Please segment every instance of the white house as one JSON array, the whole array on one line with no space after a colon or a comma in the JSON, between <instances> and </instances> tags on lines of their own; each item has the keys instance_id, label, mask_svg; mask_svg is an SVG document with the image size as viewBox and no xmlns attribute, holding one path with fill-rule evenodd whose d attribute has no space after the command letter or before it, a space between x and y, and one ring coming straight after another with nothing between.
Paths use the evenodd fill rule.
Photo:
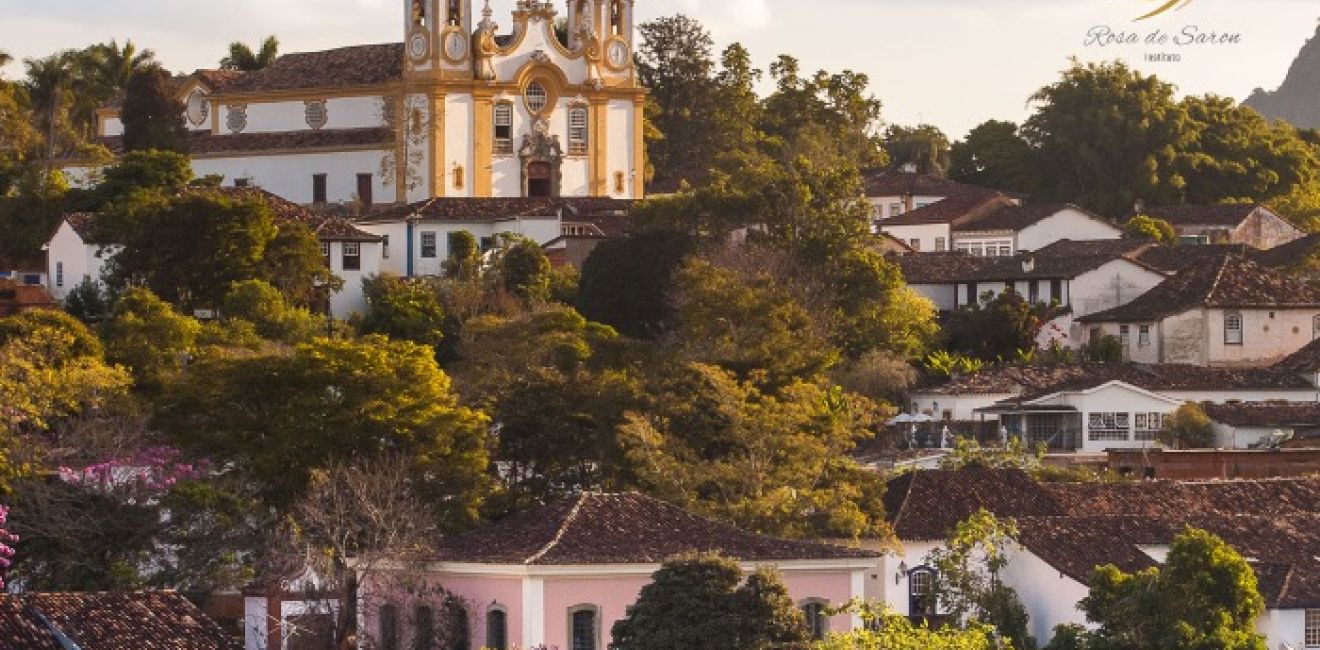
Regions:
<instances>
[{"instance_id":1,"label":"white house","mask_svg":"<svg viewBox=\"0 0 1320 650\"><path fill-rule=\"evenodd\" d=\"M1313 479L1189 482L1153 481L1121 483L1038 484L1020 470L911 471L890 481L884 498L887 513L902 550L886 556L868 584L868 596L879 598L900 613L919 618L940 620L943 611L929 589L936 576L928 557L961 521L982 509L1016 522L1018 533L1001 578L1017 592L1028 612L1030 631L1041 646L1050 641L1056 626L1063 624L1091 625L1078 605L1087 594L1090 574L1099 565L1112 564L1129 573L1153 567L1166 560L1172 540L1190 525L1217 534L1244 556L1256 571L1266 610L1256 623L1269 648L1309 648L1320 635L1320 481Z\"/></svg>"},{"instance_id":2,"label":"white house","mask_svg":"<svg viewBox=\"0 0 1320 650\"><path fill-rule=\"evenodd\" d=\"M1263 448L1272 445L1280 445L1288 439L1301 438L1320 433L1320 392L1316 401L1307 402L1237 402L1204 405L1204 409L1213 423L1216 436L1216 447L1232 449Z\"/></svg>"},{"instance_id":3,"label":"white house","mask_svg":"<svg viewBox=\"0 0 1320 650\"><path fill-rule=\"evenodd\" d=\"M1009 399L981 410L997 413L1010 435L1021 438L1032 446L1043 442L1050 448L1086 453L1099 453L1108 449L1131 448L1148 448L1156 446L1166 418L1184 403L1180 400L1115 380L1100 385L1086 388L1062 390L1034 397Z\"/></svg>"},{"instance_id":4,"label":"white house","mask_svg":"<svg viewBox=\"0 0 1320 650\"><path fill-rule=\"evenodd\" d=\"M1273 364L1303 348L1320 335L1320 290L1261 266L1240 255L1222 255L1211 264L1194 267L1179 273L1128 304L1076 319L1087 328L1087 338L1094 341L1105 334L1119 338L1130 360L1146 363L1184 363L1226 366L1257 366Z\"/></svg>"},{"instance_id":5,"label":"white house","mask_svg":"<svg viewBox=\"0 0 1320 650\"><path fill-rule=\"evenodd\" d=\"M47 288L56 301L63 301L74 288L85 281L101 283L105 266L110 258L117 253L120 246L93 244L92 225L96 214L88 213L70 213L62 217L50 239L43 247L47 254Z\"/></svg>"},{"instance_id":6,"label":"white house","mask_svg":"<svg viewBox=\"0 0 1320 650\"><path fill-rule=\"evenodd\" d=\"M1071 204L1039 204L1023 205L1021 201L999 193L982 191L961 193L881 222L881 231L909 244L920 252L940 252L954 250L987 257L1007 257L1022 252L1035 251L1062 240L1112 240L1121 238L1122 230L1105 219Z\"/></svg>"},{"instance_id":7,"label":"white house","mask_svg":"<svg viewBox=\"0 0 1320 650\"><path fill-rule=\"evenodd\" d=\"M436 197L588 197L641 198L644 179L643 109L645 90L639 86L634 63L634 2L630 0L566 1L567 40L562 42L554 27L559 14L553 2L519 0L503 34L489 7L477 15L472 0L400 0L394 7L401 19L398 42L283 55L265 69L252 72L201 71L177 83L190 131L189 149L197 175L222 175L228 184L260 187L299 204L356 203L367 209L376 204L404 204ZM122 149L121 107L112 104L99 113L99 136L113 151ZM88 182L94 170L74 159L66 167L74 181Z\"/></svg>"},{"instance_id":8,"label":"white house","mask_svg":"<svg viewBox=\"0 0 1320 650\"><path fill-rule=\"evenodd\" d=\"M1272 249L1305 237L1307 233L1289 222L1267 206L1255 203L1236 204L1157 206L1138 205L1133 217L1137 213L1169 222L1184 243L1197 244L1239 244L1262 250Z\"/></svg>"},{"instance_id":9,"label":"white house","mask_svg":"<svg viewBox=\"0 0 1320 650\"><path fill-rule=\"evenodd\" d=\"M871 205L872 220L877 228L885 221L939 202L951 196L970 193L985 194L995 191L958 182L934 175L918 173L915 165L908 165L899 170L868 170L862 173L867 202Z\"/></svg>"}]
</instances>

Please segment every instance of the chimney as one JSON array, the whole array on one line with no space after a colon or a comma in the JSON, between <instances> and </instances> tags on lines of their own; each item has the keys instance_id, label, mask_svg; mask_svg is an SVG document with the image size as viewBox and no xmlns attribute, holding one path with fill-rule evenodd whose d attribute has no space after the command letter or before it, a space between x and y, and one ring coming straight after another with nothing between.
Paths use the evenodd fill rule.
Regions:
<instances>
[{"instance_id":1,"label":"chimney","mask_svg":"<svg viewBox=\"0 0 1320 650\"><path fill-rule=\"evenodd\" d=\"M1034 271L1035 265L1035 260L1033 256L1028 256L1023 259L1022 264L1022 268L1024 273L1030 273Z\"/></svg>"}]
</instances>

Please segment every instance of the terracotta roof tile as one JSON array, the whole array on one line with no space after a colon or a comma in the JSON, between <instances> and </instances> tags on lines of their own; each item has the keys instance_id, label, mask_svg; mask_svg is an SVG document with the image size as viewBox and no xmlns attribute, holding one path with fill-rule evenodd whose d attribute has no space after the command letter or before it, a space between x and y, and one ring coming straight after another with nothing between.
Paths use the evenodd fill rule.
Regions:
<instances>
[{"instance_id":1,"label":"terracotta roof tile","mask_svg":"<svg viewBox=\"0 0 1320 650\"><path fill-rule=\"evenodd\" d=\"M962 470L933 470L910 472L888 481L884 498L886 515L899 539L907 541L945 540L959 523L983 508L998 517L1060 516L1066 513L1062 504L1048 492L1042 489L1027 473L1020 470L993 470L966 469Z\"/></svg>"},{"instance_id":2,"label":"terracotta roof tile","mask_svg":"<svg viewBox=\"0 0 1320 650\"><path fill-rule=\"evenodd\" d=\"M1252 252L1251 256L1257 263L1276 269L1285 269L1297 266L1320 255L1320 233L1315 233L1269 250Z\"/></svg>"},{"instance_id":3,"label":"terracotta roof tile","mask_svg":"<svg viewBox=\"0 0 1320 650\"><path fill-rule=\"evenodd\" d=\"M980 271L993 264L993 260L960 252L941 252L919 253L889 256L890 260L899 266L907 284L950 284L964 281L968 278L976 276Z\"/></svg>"},{"instance_id":4,"label":"terracotta roof tile","mask_svg":"<svg viewBox=\"0 0 1320 650\"><path fill-rule=\"evenodd\" d=\"M315 52L293 53L281 56L265 69L241 75L225 80L216 89L217 94L226 95L240 93L282 91L338 89L383 84L402 78L404 47L400 42L347 47Z\"/></svg>"},{"instance_id":5,"label":"terracotta roof tile","mask_svg":"<svg viewBox=\"0 0 1320 650\"><path fill-rule=\"evenodd\" d=\"M1247 255L1254 249L1242 244L1216 244L1209 245L1152 246L1139 253L1137 257L1140 261L1166 273L1177 273L1186 270L1210 265L1218 263L1225 257L1232 254Z\"/></svg>"},{"instance_id":6,"label":"terracotta roof tile","mask_svg":"<svg viewBox=\"0 0 1320 650\"><path fill-rule=\"evenodd\" d=\"M1222 257L1216 263L1193 268L1181 272L1126 305L1080 318L1080 322L1150 322L1200 307L1223 308L1320 308L1320 290L1255 263L1243 256L1230 254Z\"/></svg>"},{"instance_id":7,"label":"terracotta roof tile","mask_svg":"<svg viewBox=\"0 0 1320 650\"><path fill-rule=\"evenodd\" d=\"M887 197L924 196L945 197L968 192L994 192L992 190L958 182L932 175L889 170L865 170L862 175L867 197Z\"/></svg>"},{"instance_id":8,"label":"terracotta roof tile","mask_svg":"<svg viewBox=\"0 0 1320 650\"><path fill-rule=\"evenodd\" d=\"M1262 205L1248 204L1186 205L1166 206L1146 206L1141 210L1142 214L1166 221L1175 226L1214 226L1236 228Z\"/></svg>"},{"instance_id":9,"label":"terracotta roof tile","mask_svg":"<svg viewBox=\"0 0 1320 650\"><path fill-rule=\"evenodd\" d=\"M640 494L586 494L536 508L475 531L443 539L436 559L443 561L491 564L560 565L657 563L684 552L718 552L735 559L750 561L873 558L878 553L807 541L779 539L747 532L732 526L697 516L677 507Z\"/></svg>"},{"instance_id":10,"label":"terracotta roof tile","mask_svg":"<svg viewBox=\"0 0 1320 650\"><path fill-rule=\"evenodd\" d=\"M1227 516L1249 514L1272 517L1281 517L1302 514L1320 514L1320 479L1301 478L1245 481L1155 481L1104 483L1078 483L1042 484L1042 488L1054 496L1071 516L1142 516L1172 518L1191 516Z\"/></svg>"},{"instance_id":11,"label":"terracotta roof tile","mask_svg":"<svg viewBox=\"0 0 1320 650\"><path fill-rule=\"evenodd\" d=\"M1320 427L1320 402L1240 402L1225 404L1208 404L1203 407L1205 411L1214 421L1237 427L1276 427L1280 428L1303 427Z\"/></svg>"},{"instance_id":12,"label":"terracotta roof tile","mask_svg":"<svg viewBox=\"0 0 1320 650\"><path fill-rule=\"evenodd\" d=\"M373 213L359 222L395 221L407 218L418 218L428 221L499 221L525 217L556 217L561 215L569 221L588 221L614 232L626 228L626 219L634 202L626 200L586 197L564 197L560 198L435 198Z\"/></svg>"},{"instance_id":13,"label":"terracotta roof tile","mask_svg":"<svg viewBox=\"0 0 1320 650\"><path fill-rule=\"evenodd\" d=\"M220 626L208 618L183 596L172 592L139 592L135 593L64 593L0 595L0 648L30 650L61 650L65 647L57 640L51 628L57 629L80 647L87 650L218 650L236 648Z\"/></svg>"},{"instance_id":14,"label":"terracotta roof tile","mask_svg":"<svg viewBox=\"0 0 1320 650\"><path fill-rule=\"evenodd\" d=\"M1276 365L1277 369L1298 373L1311 373L1320 372L1320 338L1300 350L1282 361Z\"/></svg>"},{"instance_id":15,"label":"terracotta roof tile","mask_svg":"<svg viewBox=\"0 0 1320 650\"><path fill-rule=\"evenodd\" d=\"M958 224L976 219L1005 208L1016 205L1014 200L1000 193L983 190L956 194L932 204L880 222L880 227L939 224Z\"/></svg>"},{"instance_id":16,"label":"terracotta roof tile","mask_svg":"<svg viewBox=\"0 0 1320 650\"><path fill-rule=\"evenodd\" d=\"M1019 395L1024 399L1066 390L1085 390L1113 381L1121 381L1147 390L1158 391L1301 389L1310 387L1309 383L1297 373L1281 368L1229 368L1207 367L1182 364L1089 364L1013 365L955 378L943 384L925 387L922 392L952 395Z\"/></svg>"},{"instance_id":17,"label":"terracotta roof tile","mask_svg":"<svg viewBox=\"0 0 1320 650\"><path fill-rule=\"evenodd\" d=\"M334 149L378 146L384 148L393 142L393 132L387 128L357 128L345 129L304 130L284 132L234 133L215 135L205 131L194 131L189 133L188 140L189 153L193 155L214 155L256 153L272 151ZM117 155L123 155L123 139L121 135L99 138L98 142Z\"/></svg>"}]
</instances>

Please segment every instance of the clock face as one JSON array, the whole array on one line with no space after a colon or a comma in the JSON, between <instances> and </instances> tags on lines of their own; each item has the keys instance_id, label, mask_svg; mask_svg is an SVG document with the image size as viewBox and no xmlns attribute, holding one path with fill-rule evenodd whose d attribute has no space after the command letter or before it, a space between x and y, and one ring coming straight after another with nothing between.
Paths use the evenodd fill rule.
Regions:
<instances>
[{"instance_id":1,"label":"clock face","mask_svg":"<svg viewBox=\"0 0 1320 650\"><path fill-rule=\"evenodd\" d=\"M609 44L607 52L607 59L609 64L616 69L621 69L627 65L629 54L629 49L626 43L616 40Z\"/></svg>"},{"instance_id":2,"label":"clock face","mask_svg":"<svg viewBox=\"0 0 1320 650\"><path fill-rule=\"evenodd\" d=\"M409 52L411 57L415 60L424 60L427 56L429 52L429 44L427 36L423 33L416 33L409 39Z\"/></svg>"},{"instance_id":3,"label":"clock face","mask_svg":"<svg viewBox=\"0 0 1320 650\"><path fill-rule=\"evenodd\" d=\"M452 60L461 60L466 56L468 48L467 40L462 33L452 31L446 39L445 44L445 52L448 58Z\"/></svg>"}]
</instances>

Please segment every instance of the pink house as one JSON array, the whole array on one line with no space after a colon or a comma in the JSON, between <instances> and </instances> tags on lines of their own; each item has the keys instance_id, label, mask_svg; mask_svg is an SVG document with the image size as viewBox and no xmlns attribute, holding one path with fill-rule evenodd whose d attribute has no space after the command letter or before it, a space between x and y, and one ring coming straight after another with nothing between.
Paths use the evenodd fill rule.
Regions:
<instances>
[{"instance_id":1,"label":"pink house","mask_svg":"<svg viewBox=\"0 0 1320 650\"><path fill-rule=\"evenodd\" d=\"M755 534L688 513L682 509L639 494L588 494L534 509L481 529L443 540L437 558L421 568L402 570L364 579L360 605L360 647L376 650L402 650L422 638L448 637L443 646L502 649L542 646L564 650L605 650L611 642L610 631L665 559L687 552L717 552L739 561L748 573L763 565L777 567L792 597L807 614L814 634L852 629L861 623L848 615L827 617L825 607L864 597L865 574L879 563L877 553L814 542L787 540ZM406 590L383 588L384 580L408 580L412 586ZM437 602L438 586L453 596L447 602Z\"/></svg>"}]
</instances>

